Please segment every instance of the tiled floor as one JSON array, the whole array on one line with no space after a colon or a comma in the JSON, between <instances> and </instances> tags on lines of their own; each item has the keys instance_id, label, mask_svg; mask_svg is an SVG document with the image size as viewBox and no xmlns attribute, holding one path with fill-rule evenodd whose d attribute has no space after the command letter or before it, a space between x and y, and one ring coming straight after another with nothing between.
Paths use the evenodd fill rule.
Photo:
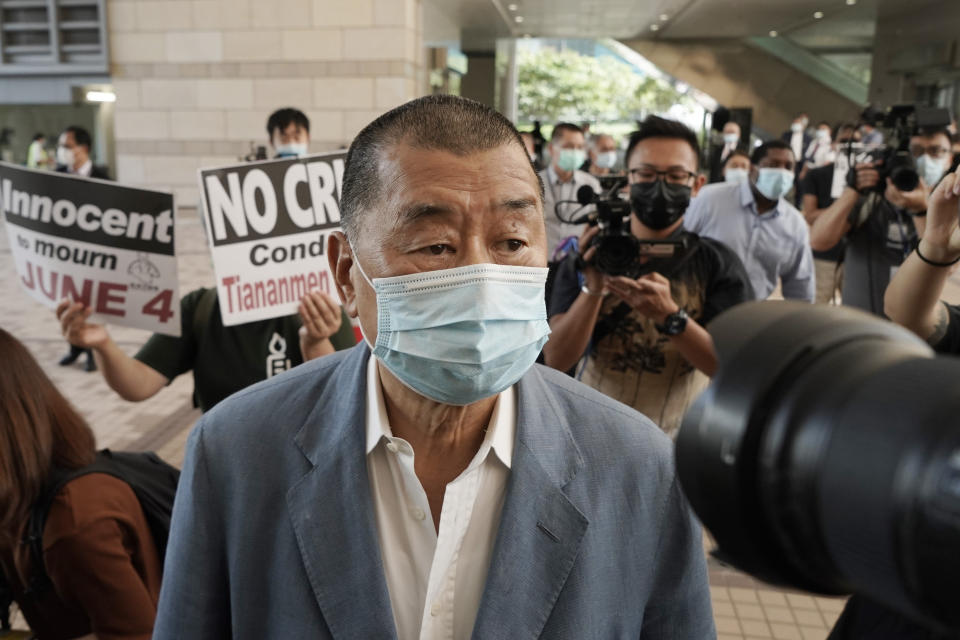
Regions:
<instances>
[{"instance_id":1,"label":"tiled floor","mask_svg":"<svg viewBox=\"0 0 960 640\"><path fill-rule=\"evenodd\" d=\"M123 401L107 387L98 373L85 373L80 366L60 367L55 363L66 350L54 313L31 300L20 289L15 277L4 225L0 222L0 272L6 276L0 279L0 324L28 346L44 367L49 376L90 422L101 446L135 450L152 449L174 464L181 464L186 436L200 414L191 408L192 378L183 375L149 401L137 403ZM813 597L770 587L710 559L710 583L719 638L723 640L763 638L813 640L824 640L843 607L843 599ZM199 220L193 210L182 212L177 227L181 295L199 286L213 285L212 268ZM147 332L131 329L111 328L114 339L132 354L147 337ZM960 300L960 286L953 282L947 294L951 300Z\"/></svg>"}]
</instances>

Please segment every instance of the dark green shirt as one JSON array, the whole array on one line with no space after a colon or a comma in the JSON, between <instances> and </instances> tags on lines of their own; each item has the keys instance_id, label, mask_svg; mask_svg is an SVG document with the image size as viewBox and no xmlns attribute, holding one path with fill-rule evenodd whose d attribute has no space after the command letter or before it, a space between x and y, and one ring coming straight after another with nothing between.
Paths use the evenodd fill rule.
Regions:
<instances>
[{"instance_id":1,"label":"dark green shirt","mask_svg":"<svg viewBox=\"0 0 960 640\"><path fill-rule=\"evenodd\" d=\"M194 403L205 412L230 395L242 389L300 364L304 361L299 344L300 318L297 314L227 327L223 326L216 289L200 288L181 298L181 338L154 334L134 357L171 380L192 369L195 383ZM342 312L342 322L339 331L329 339L336 350L350 348L356 343L348 317Z\"/></svg>"}]
</instances>

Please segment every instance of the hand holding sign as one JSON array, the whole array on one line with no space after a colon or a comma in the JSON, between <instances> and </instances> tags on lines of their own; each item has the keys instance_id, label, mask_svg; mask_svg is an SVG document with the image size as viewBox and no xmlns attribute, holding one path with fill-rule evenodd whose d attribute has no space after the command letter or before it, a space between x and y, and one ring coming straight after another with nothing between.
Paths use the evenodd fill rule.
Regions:
<instances>
[{"instance_id":1,"label":"hand holding sign","mask_svg":"<svg viewBox=\"0 0 960 640\"><path fill-rule=\"evenodd\" d=\"M301 344L312 346L333 336L340 328L342 320L340 305L328 294L315 290L304 295L298 310L303 323L300 329Z\"/></svg>"},{"instance_id":2,"label":"hand holding sign","mask_svg":"<svg viewBox=\"0 0 960 640\"><path fill-rule=\"evenodd\" d=\"M332 280L325 252L329 234L339 228L340 214L339 203L345 154L337 152L300 158L266 161L200 171L200 185L203 195L204 217L216 275L223 325L228 326L289 315L301 307L304 294L317 290L332 292Z\"/></svg>"},{"instance_id":3,"label":"hand holding sign","mask_svg":"<svg viewBox=\"0 0 960 640\"><path fill-rule=\"evenodd\" d=\"M104 325L85 322L93 312L93 309L79 302L73 303L68 300L62 300L55 311L60 322L63 336L72 345L85 348L99 348L109 340L109 335Z\"/></svg>"}]
</instances>

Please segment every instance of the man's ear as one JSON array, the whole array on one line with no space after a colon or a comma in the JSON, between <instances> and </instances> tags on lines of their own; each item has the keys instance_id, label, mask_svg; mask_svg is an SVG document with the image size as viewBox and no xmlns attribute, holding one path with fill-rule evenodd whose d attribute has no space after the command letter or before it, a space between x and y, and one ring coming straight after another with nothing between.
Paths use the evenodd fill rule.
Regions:
<instances>
[{"instance_id":1,"label":"man's ear","mask_svg":"<svg viewBox=\"0 0 960 640\"><path fill-rule=\"evenodd\" d=\"M695 197L706 182L707 178L705 175L699 174L695 179L691 193L691 197Z\"/></svg>"},{"instance_id":2,"label":"man's ear","mask_svg":"<svg viewBox=\"0 0 960 640\"><path fill-rule=\"evenodd\" d=\"M350 275L354 260L352 249L344 233L340 231L334 231L328 238L328 245L327 250L329 265L339 297L344 309L349 317L354 318L358 316L356 293Z\"/></svg>"}]
</instances>

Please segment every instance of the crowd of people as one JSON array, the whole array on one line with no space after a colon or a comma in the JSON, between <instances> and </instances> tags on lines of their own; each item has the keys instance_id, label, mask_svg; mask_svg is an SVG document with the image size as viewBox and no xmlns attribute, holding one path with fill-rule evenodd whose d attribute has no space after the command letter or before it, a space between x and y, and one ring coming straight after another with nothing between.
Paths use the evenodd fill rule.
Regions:
<instances>
[{"instance_id":1,"label":"crowd of people","mask_svg":"<svg viewBox=\"0 0 960 640\"><path fill-rule=\"evenodd\" d=\"M39 638L154 638L268 637L494 637L497 629L541 637L711 638L713 626L701 532L678 488L670 444L688 407L720 365L708 328L715 317L739 303L776 297L860 308L904 325L943 352L960 353L960 308L939 302L946 278L960 258L958 140L948 128L915 131L908 147L920 180L909 190L898 189L880 162L883 134L868 123L817 123L800 113L782 137L753 144L738 122L723 123L709 149L681 122L651 115L624 141L561 121L544 140L539 131L521 132L495 111L459 97L435 96L412 101L377 118L355 138L347 155L340 201L342 231L332 235L327 252L340 300L316 291L304 295L297 315L224 327L215 287L194 290L181 299L181 338L154 334L133 357L117 346L82 303L64 300L55 311L74 360L83 350L111 388L127 401L149 399L179 374L194 371L196 403L206 414L191 434L165 550L155 544L136 493L118 479L94 473L66 483L46 514L40 565L25 542L30 517L54 469L83 469L96 455L92 432L14 336L0 330L0 383L0 606L4 585ZM289 108L273 113L266 128L275 157L302 156L308 151L310 124L303 112ZM73 126L63 132L57 154L67 172L95 177L88 132ZM610 232L632 240L637 253L621 270L602 259ZM290 370L267 380L263 363L279 335ZM629 219L610 226L602 195L628 205ZM365 339L354 348L353 322Z\"/></svg>"}]
</instances>

